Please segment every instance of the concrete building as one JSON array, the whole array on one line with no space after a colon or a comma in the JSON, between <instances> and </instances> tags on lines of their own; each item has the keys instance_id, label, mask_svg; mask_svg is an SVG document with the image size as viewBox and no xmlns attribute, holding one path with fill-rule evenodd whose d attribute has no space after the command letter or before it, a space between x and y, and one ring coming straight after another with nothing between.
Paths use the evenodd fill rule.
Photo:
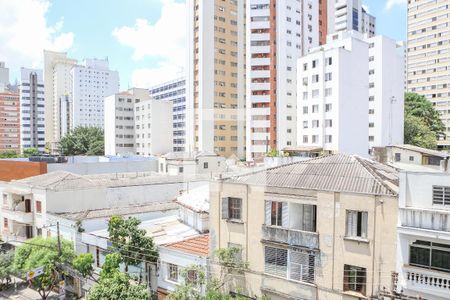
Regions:
<instances>
[{"instance_id":1,"label":"concrete building","mask_svg":"<svg viewBox=\"0 0 450 300\"><path fill-rule=\"evenodd\" d=\"M173 147L173 121L172 117L173 109L173 103L169 101L157 101L151 98L147 99L141 99L135 102L134 108L135 132L135 139L136 155L161 155L172 151Z\"/></svg>"},{"instance_id":2,"label":"concrete building","mask_svg":"<svg viewBox=\"0 0 450 300\"><path fill-rule=\"evenodd\" d=\"M394 41L381 36L367 38L355 31L351 31L329 35L327 44L311 50L309 54L298 60L297 125L297 146L308 147L320 147L327 152L339 152L367 156L371 148L403 143L403 109L404 105L403 90L404 73L402 52Z\"/></svg>"},{"instance_id":3,"label":"concrete building","mask_svg":"<svg viewBox=\"0 0 450 300\"><path fill-rule=\"evenodd\" d=\"M0 89L0 151L12 150L20 153L20 94L17 92L8 91L8 90L1 91L1 86ZM0 81L0 85L2 84Z\"/></svg>"},{"instance_id":4,"label":"concrete building","mask_svg":"<svg viewBox=\"0 0 450 300\"><path fill-rule=\"evenodd\" d=\"M450 80L450 58L448 33L450 26L448 20L448 15L450 12L450 0L426 1L416 0L412 0L408 2L408 25L407 29L408 35L407 68L407 83L408 91L424 95L433 105L439 112L446 127L445 135L438 140L438 148L449 148L450 142L450 87L448 84Z\"/></svg>"},{"instance_id":5,"label":"concrete building","mask_svg":"<svg viewBox=\"0 0 450 300\"><path fill-rule=\"evenodd\" d=\"M3 206L0 212L2 240L7 242L22 241L41 234L49 213L55 214L70 213L104 209L146 205L171 201L177 197L181 191L207 184L207 176L194 175L188 176L168 176L152 173L114 173L94 175L80 175L62 171L54 172L5 183L0 186L0 192L3 198Z\"/></svg>"},{"instance_id":6,"label":"concrete building","mask_svg":"<svg viewBox=\"0 0 450 300\"><path fill-rule=\"evenodd\" d=\"M367 35L370 37L374 36L376 31L376 18L369 14L364 7L361 0L327 0L328 5L326 15L322 16L327 18L327 31L326 35L354 30Z\"/></svg>"},{"instance_id":7,"label":"concrete building","mask_svg":"<svg viewBox=\"0 0 450 300\"><path fill-rule=\"evenodd\" d=\"M450 174L438 172L417 172L401 171L400 176L399 209L398 222L397 270L398 274L397 291L413 298L419 297L432 300L442 300L450 298L450 192Z\"/></svg>"},{"instance_id":8,"label":"concrete building","mask_svg":"<svg viewBox=\"0 0 450 300\"><path fill-rule=\"evenodd\" d=\"M105 98L105 155L128 155L132 154L143 155L158 155L167 153L172 151L173 147L173 102L166 100L156 100L150 97L148 90L134 88L127 91L116 94Z\"/></svg>"},{"instance_id":9,"label":"concrete building","mask_svg":"<svg viewBox=\"0 0 450 300\"><path fill-rule=\"evenodd\" d=\"M247 89L246 100L246 158L249 162L255 158L261 158L271 149L280 150L287 146L292 146L296 144L296 93L297 59L307 53L309 49L319 45L319 33L317 26L319 15L319 9L317 1L306 0L298 1L291 0L285 1L257 0L247 2L247 49L246 54L247 64L246 85Z\"/></svg>"},{"instance_id":10,"label":"concrete building","mask_svg":"<svg viewBox=\"0 0 450 300\"><path fill-rule=\"evenodd\" d=\"M204 152L185 152L181 153L177 152L171 152L173 153L168 153L159 157L159 172L163 174L175 175L188 174L218 174L224 172L226 169L226 160L224 157L214 153Z\"/></svg>"},{"instance_id":11,"label":"concrete building","mask_svg":"<svg viewBox=\"0 0 450 300\"><path fill-rule=\"evenodd\" d=\"M173 152L182 152L186 151L186 77L181 77L176 79L166 82L150 88L150 96L155 100L162 100L171 101L173 105Z\"/></svg>"},{"instance_id":12,"label":"concrete building","mask_svg":"<svg viewBox=\"0 0 450 300\"><path fill-rule=\"evenodd\" d=\"M187 33L188 40L187 47L188 61L187 66L186 105L187 109L186 122L186 151L200 151L215 152L221 155L228 157L234 154L241 158L245 157L245 46L245 0L228 1L216 0L210 1L188 0L187 5L188 16Z\"/></svg>"},{"instance_id":13,"label":"concrete building","mask_svg":"<svg viewBox=\"0 0 450 300\"><path fill-rule=\"evenodd\" d=\"M395 271L396 231L398 199L398 175L394 169L378 163L355 156L338 154L223 179L211 183L210 214L210 251L231 246L242 248L242 258L249 263L249 270L237 275L226 288L243 293L251 297L260 297L263 293L270 299L337 299L370 298L376 296L384 287L389 288L391 284L391 272Z\"/></svg>"},{"instance_id":14,"label":"concrete building","mask_svg":"<svg viewBox=\"0 0 450 300\"><path fill-rule=\"evenodd\" d=\"M20 95L20 147L21 151L30 148L35 148L40 152L44 152L46 144L45 137L46 132L45 123L45 110L44 87L44 82L42 74L42 70L21 68Z\"/></svg>"},{"instance_id":15,"label":"concrete building","mask_svg":"<svg viewBox=\"0 0 450 300\"><path fill-rule=\"evenodd\" d=\"M9 69L5 67L5 62L0 61L0 92L3 92L8 86L10 82L9 79Z\"/></svg>"},{"instance_id":16,"label":"concrete building","mask_svg":"<svg viewBox=\"0 0 450 300\"><path fill-rule=\"evenodd\" d=\"M45 141L51 146L52 150L57 150L57 144L64 133L61 128L62 126L65 131L67 125L68 119L69 114L67 103L72 101L72 81L70 72L72 68L77 62L77 60L67 57L67 53L63 52L56 52L44 50L44 72L45 94ZM63 120L61 120L61 116L63 116Z\"/></svg>"},{"instance_id":17,"label":"concrete building","mask_svg":"<svg viewBox=\"0 0 450 300\"><path fill-rule=\"evenodd\" d=\"M80 126L87 127L95 127L104 128L104 98L119 92L119 76L118 72L109 69L109 64L107 59L85 59L82 65L74 65L70 72L73 83L72 86L72 105L70 121L71 128L75 128Z\"/></svg>"}]
</instances>

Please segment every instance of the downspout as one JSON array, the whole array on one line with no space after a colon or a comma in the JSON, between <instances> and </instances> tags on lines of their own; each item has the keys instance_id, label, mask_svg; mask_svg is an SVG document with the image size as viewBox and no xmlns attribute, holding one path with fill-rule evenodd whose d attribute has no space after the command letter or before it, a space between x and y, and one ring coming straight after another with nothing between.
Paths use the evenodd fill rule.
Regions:
<instances>
[{"instance_id":1,"label":"downspout","mask_svg":"<svg viewBox=\"0 0 450 300\"><path fill-rule=\"evenodd\" d=\"M374 294L374 285L375 267L375 250L376 230L376 226L377 226L376 222L377 218L376 219L377 214L376 207L378 196L374 196L374 219L373 238L373 245L372 254L373 252L372 259L372 297Z\"/></svg>"},{"instance_id":2,"label":"downspout","mask_svg":"<svg viewBox=\"0 0 450 300\"><path fill-rule=\"evenodd\" d=\"M334 202L333 205L333 238L332 257L332 290L334 290L335 269L335 252L336 234L336 202L337 194L335 191L333 199Z\"/></svg>"}]
</instances>

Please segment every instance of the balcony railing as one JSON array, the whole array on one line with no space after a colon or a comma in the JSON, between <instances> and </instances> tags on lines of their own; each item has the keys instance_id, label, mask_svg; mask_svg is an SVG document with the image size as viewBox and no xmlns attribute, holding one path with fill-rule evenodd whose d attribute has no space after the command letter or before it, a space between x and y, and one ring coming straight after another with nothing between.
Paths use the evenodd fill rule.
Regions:
<instances>
[{"instance_id":1,"label":"balcony railing","mask_svg":"<svg viewBox=\"0 0 450 300\"><path fill-rule=\"evenodd\" d=\"M404 267L404 278L406 282L406 288L419 292L442 296L446 298L450 296L450 274L447 275L440 272L429 270L420 270L420 268L410 267Z\"/></svg>"},{"instance_id":2,"label":"balcony railing","mask_svg":"<svg viewBox=\"0 0 450 300\"><path fill-rule=\"evenodd\" d=\"M29 224L33 223L33 214L30 212L26 212L22 210L7 209L3 208L2 211L4 219L5 218L16 221L21 223L25 223Z\"/></svg>"},{"instance_id":3,"label":"balcony railing","mask_svg":"<svg viewBox=\"0 0 450 300\"><path fill-rule=\"evenodd\" d=\"M262 225L262 235L264 240L282 243L289 245L296 246L301 246L310 248L315 249L319 249L319 239L318 233L314 232L310 232L293 229L290 229L266 225Z\"/></svg>"},{"instance_id":4,"label":"balcony railing","mask_svg":"<svg viewBox=\"0 0 450 300\"><path fill-rule=\"evenodd\" d=\"M401 226L408 227L424 229L442 231L450 232L450 211L436 210L430 210L414 208L401 208L400 210Z\"/></svg>"}]
</instances>

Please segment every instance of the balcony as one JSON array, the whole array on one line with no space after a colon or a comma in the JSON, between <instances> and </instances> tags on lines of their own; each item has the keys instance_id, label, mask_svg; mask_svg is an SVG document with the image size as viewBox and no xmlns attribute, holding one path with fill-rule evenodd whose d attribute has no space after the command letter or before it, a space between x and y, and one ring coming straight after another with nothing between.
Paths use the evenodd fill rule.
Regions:
<instances>
[{"instance_id":1,"label":"balcony","mask_svg":"<svg viewBox=\"0 0 450 300\"><path fill-rule=\"evenodd\" d=\"M290 229L273 226L263 225L262 228L262 235L264 240L276 242L285 244L293 246L300 246L309 248L314 249L319 249L319 237L318 233L314 232L303 231L294 229Z\"/></svg>"},{"instance_id":2,"label":"balcony","mask_svg":"<svg viewBox=\"0 0 450 300\"><path fill-rule=\"evenodd\" d=\"M402 227L408 227L421 229L441 231L448 232L450 233L450 211L438 210L429 210L420 208L400 208L400 221Z\"/></svg>"},{"instance_id":3,"label":"balcony","mask_svg":"<svg viewBox=\"0 0 450 300\"><path fill-rule=\"evenodd\" d=\"M2 208L3 217L20 223L32 224L33 222L33 215L31 212L27 212L20 210L8 209Z\"/></svg>"},{"instance_id":4,"label":"balcony","mask_svg":"<svg viewBox=\"0 0 450 300\"><path fill-rule=\"evenodd\" d=\"M450 299L450 274L447 273L429 270L415 267L405 266L403 269L403 274L404 280L406 285L405 288L412 291L420 293L425 293L438 296L446 299Z\"/></svg>"}]
</instances>

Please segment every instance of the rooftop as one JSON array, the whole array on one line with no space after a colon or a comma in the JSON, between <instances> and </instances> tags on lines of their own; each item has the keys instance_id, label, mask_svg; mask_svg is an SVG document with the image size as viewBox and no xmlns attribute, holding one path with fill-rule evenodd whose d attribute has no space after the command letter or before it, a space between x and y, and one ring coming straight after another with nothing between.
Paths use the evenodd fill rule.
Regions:
<instances>
[{"instance_id":1,"label":"rooftop","mask_svg":"<svg viewBox=\"0 0 450 300\"><path fill-rule=\"evenodd\" d=\"M450 153L447 152L434 150L420 147L412 145L406 144L401 144L397 145L388 146L386 147L397 148L413 151L428 155L441 157L444 158L450 157Z\"/></svg>"},{"instance_id":2,"label":"rooftop","mask_svg":"<svg viewBox=\"0 0 450 300\"><path fill-rule=\"evenodd\" d=\"M162 246L167 248L176 250L200 256L207 257L209 252L209 234L201 235L183 240L178 242L170 243Z\"/></svg>"},{"instance_id":3,"label":"rooftop","mask_svg":"<svg viewBox=\"0 0 450 300\"><path fill-rule=\"evenodd\" d=\"M31 187L57 191L68 190L74 190L94 188L122 187L154 184L183 182L192 181L202 181L209 180L209 175L192 175L186 174L174 176L148 172L120 173L114 173L87 175L80 175L65 171L54 171L46 174L30 177L24 179L13 181L9 184L15 184L22 185L26 187Z\"/></svg>"},{"instance_id":4,"label":"rooftop","mask_svg":"<svg viewBox=\"0 0 450 300\"><path fill-rule=\"evenodd\" d=\"M202 213L205 212L209 212L209 185L202 185L202 186L183 192L183 194L176 199L175 202L196 212Z\"/></svg>"},{"instance_id":5,"label":"rooftop","mask_svg":"<svg viewBox=\"0 0 450 300\"><path fill-rule=\"evenodd\" d=\"M217 153L212 152L200 151L196 151L192 152L170 152L166 154L161 156L162 157L167 159L168 160L194 160L198 158L199 157L211 156L212 157L218 157Z\"/></svg>"},{"instance_id":6,"label":"rooftop","mask_svg":"<svg viewBox=\"0 0 450 300\"><path fill-rule=\"evenodd\" d=\"M102 218L114 216L120 216L138 214L157 211L161 211L174 210L178 208L177 204L173 202L167 201L168 202L152 203L153 204L134 206L118 207L102 209L81 211L80 212L58 213L54 213L59 217L75 221Z\"/></svg>"},{"instance_id":7,"label":"rooftop","mask_svg":"<svg viewBox=\"0 0 450 300\"><path fill-rule=\"evenodd\" d=\"M230 182L281 188L307 189L323 191L343 192L382 195L396 196L398 192L398 172L393 168L377 162L357 156L353 156L342 154L331 155L298 162L241 175L229 177L223 180Z\"/></svg>"}]
</instances>

